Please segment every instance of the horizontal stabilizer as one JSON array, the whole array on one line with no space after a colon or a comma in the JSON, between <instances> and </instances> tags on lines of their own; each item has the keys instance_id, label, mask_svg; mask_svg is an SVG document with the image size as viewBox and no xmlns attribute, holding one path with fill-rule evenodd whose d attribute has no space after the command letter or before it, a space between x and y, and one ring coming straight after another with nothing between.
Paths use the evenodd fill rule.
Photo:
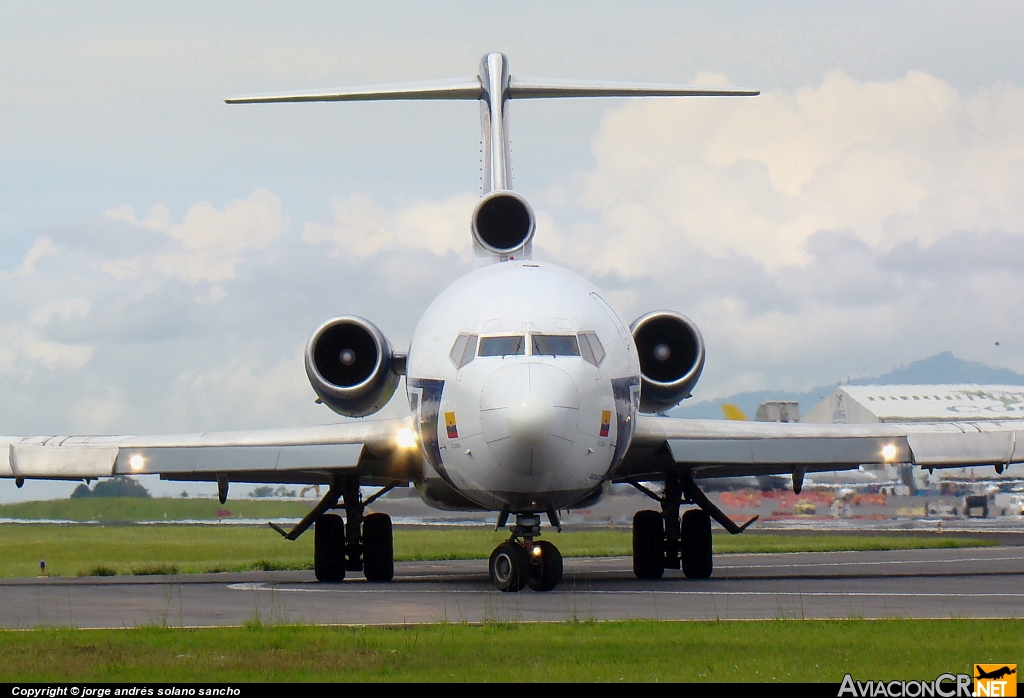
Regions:
<instances>
[{"instance_id":1,"label":"horizontal stabilizer","mask_svg":"<svg viewBox=\"0 0 1024 698\"><path fill-rule=\"evenodd\" d=\"M352 87L304 92L244 96L229 98L224 101L230 104L293 102L365 101L384 100L477 100L481 98L482 90L478 77L460 79L401 83Z\"/></svg>"},{"instance_id":2,"label":"horizontal stabilizer","mask_svg":"<svg viewBox=\"0 0 1024 698\"><path fill-rule=\"evenodd\" d=\"M233 97L225 100L228 104L300 102L363 101L388 100L479 100L485 97L478 77L461 79L363 86L302 92ZM753 89L644 83L569 81L510 77L506 98L513 99L592 97L708 96L756 96L760 92Z\"/></svg>"},{"instance_id":3,"label":"horizontal stabilizer","mask_svg":"<svg viewBox=\"0 0 1024 698\"><path fill-rule=\"evenodd\" d=\"M636 83L593 81L574 81L511 77L509 83L509 99L520 99L582 97L644 97L667 96L756 96L760 94L759 90L745 88L681 85L650 83Z\"/></svg>"}]
</instances>

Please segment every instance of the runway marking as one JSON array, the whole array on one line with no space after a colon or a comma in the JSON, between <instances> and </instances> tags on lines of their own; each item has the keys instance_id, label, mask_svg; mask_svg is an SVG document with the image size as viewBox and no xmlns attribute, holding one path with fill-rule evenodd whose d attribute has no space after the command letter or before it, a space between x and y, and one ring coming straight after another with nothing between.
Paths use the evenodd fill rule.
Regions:
<instances>
[{"instance_id":1,"label":"runway marking","mask_svg":"<svg viewBox=\"0 0 1024 698\"><path fill-rule=\"evenodd\" d=\"M769 569L807 567L819 567L887 565L922 564L938 564L968 562L974 562L985 563L999 561L1024 561L1024 556L1013 556L1009 557L973 558L952 558L929 560L903 560L869 561L827 562L816 562L761 565L716 565L716 569Z\"/></svg>"},{"instance_id":2,"label":"runway marking","mask_svg":"<svg viewBox=\"0 0 1024 698\"><path fill-rule=\"evenodd\" d=\"M1012 593L990 592L983 593L935 592L881 592L831 591L813 592L789 591L719 591L659 589L657 590L590 590L573 592L567 591L549 593L537 598L550 598L555 596L576 593L590 595L648 595L727 596L786 596L809 597L897 597L918 598L925 597L948 598L1024 598L1024 593ZM254 591L298 593L387 594L385 589L337 588L310 588L278 587L266 582L229 584L228 589L240 591ZM460 595L486 595L502 593L495 590L432 590L416 589L407 591L407 594ZM514 594L508 598L517 598Z\"/></svg>"}]
</instances>

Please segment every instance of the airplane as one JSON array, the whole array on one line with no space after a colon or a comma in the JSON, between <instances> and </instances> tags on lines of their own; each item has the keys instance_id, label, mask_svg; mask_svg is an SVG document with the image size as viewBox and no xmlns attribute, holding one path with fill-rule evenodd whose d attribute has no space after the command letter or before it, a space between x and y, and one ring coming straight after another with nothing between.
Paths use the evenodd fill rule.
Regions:
<instances>
[{"instance_id":1,"label":"airplane","mask_svg":"<svg viewBox=\"0 0 1024 698\"><path fill-rule=\"evenodd\" d=\"M0 464L0 477L89 481L103 476L157 474L164 480L216 482L222 503L232 482L328 485L327 494L291 531L270 524L289 540L314 528L314 573L320 582L341 582L348 571L362 571L368 582L386 582L394 577L392 525L387 514L366 512L367 507L394 487L414 485L424 502L440 509L497 511L497 529L508 528L510 538L496 547L487 563L490 582L500 591L552 591L560 582L564 565L557 547L541 535L542 519L559 530L559 511L593 505L613 483L629 483L654 500L657 507L636 513L632 530L634 575L656 580L671 568L693 579L713 574L712 519L733 535L743 532L754 520L736 524L705 496L699 483L704 478L789 474L798 493L806 473L852 470L863 464L912 464L928 468L1024 463L1023 428L1019 422L845 425L677 419L663 414L689 396L702 375L707 347L696 324L676 310L655 310L628 323L598 287L567 268L531 260L537 220L528 201L513 189L508 120L509 101L535 98L613 97L756 96L757 90L719 87L560 81L512 77L505 54L487 53L476 76L465 79L234 98L228 104L255 103L433 99L478 101L481 111L483 151L482 191L469 225L478 268L452 283L433 300L416 326L408 352L398 352L372 321L347 314L328 319L311 334L305 349L305 371L319 402L349 420L326 425L273 430L146 436L54 436L0 437L10 456ZM366 420L392 400L403 376L409 411L407 418ZM360 487L379 488L364 500Z\"/></svg>"},{"instance_id":2,"label":"airplane","mask_svg":"<svg viewBox=\"0 0 1024 698\"><path fill-rule=\"evenodd\" d=\"M976 679L993 679L997 680L1016 673L1017 672L1016 668L1011 669L1009 666L1004 666L988 673L979 667L977 667L977 674Z\"/></svg>"}]
</instances>

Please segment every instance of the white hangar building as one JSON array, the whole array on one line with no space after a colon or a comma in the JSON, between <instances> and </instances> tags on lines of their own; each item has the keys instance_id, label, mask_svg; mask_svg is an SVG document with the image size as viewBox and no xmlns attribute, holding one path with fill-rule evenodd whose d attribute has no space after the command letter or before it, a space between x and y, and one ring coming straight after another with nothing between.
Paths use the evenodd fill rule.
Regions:
<instances>
[{"instance_id":1,"label":"white hangar building","mask_svg":"<svg viewBox=\"0 0 1024 698\"><path fill-rule=\"evenodd\" d=\"M806 413L801 421L813 423L850 423L964 421L976 421L1024 419L1024 386L1000 385L845 385L839 386L825 399Z\"/></svg>"}]
</instances>

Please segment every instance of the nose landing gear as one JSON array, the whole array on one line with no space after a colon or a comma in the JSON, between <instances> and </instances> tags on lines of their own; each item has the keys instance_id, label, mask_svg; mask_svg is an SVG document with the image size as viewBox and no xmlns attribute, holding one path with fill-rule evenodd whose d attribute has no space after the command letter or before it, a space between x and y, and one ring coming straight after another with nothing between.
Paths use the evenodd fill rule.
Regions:
<instances>
[{"instance_id":1,"label":"nose landing gear","mask_svg":"<svg viewBox=\"0 0 1024 698\"><path fill-rule=\"evenodd\" d=\"M501 591L517 592L528 586L535 591L549 591L555 588L561 580L563 572L562 556L556 547L548 541L535 541L534 538L540 535L540 518L535 515L517 515L515 525L511 527L512 536L493 551L489 560L489 577L494 587Z\"/></svg>"}]
</instances>

